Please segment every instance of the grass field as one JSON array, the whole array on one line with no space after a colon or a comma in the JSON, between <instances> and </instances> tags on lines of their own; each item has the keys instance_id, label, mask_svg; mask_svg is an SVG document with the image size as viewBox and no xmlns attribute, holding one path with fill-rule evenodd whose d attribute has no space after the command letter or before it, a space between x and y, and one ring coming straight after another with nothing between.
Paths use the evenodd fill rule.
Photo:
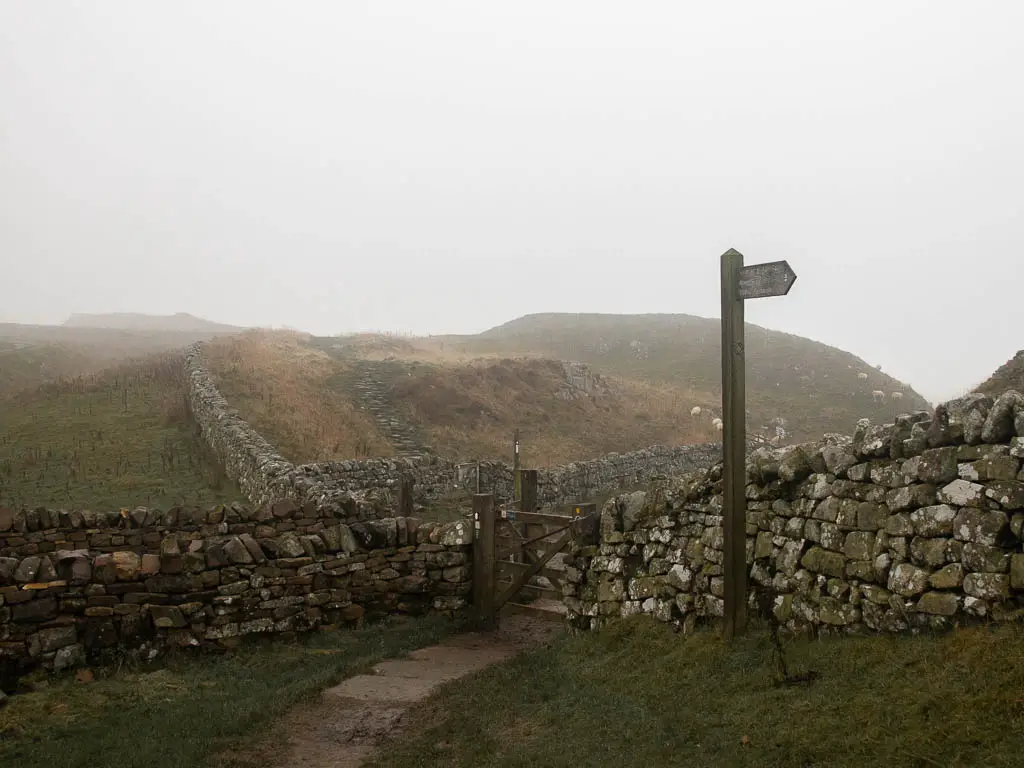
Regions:
<instances>
[{"instance_id":1,"label":"grass field","mask_svg":"<svg viewBox=\"0 0 1024 768\"><path fill-rule=\"evenodd\" d=\"M451 622L435 616L421 619L396 619L364 629L321 632L306 641L287 643L278 639L220 657L182 658L157 671L124 670L100 672L93 682L82 684L69 675L58 679L36 678L34 692L14 696L0 712L0 765L22 768L76 768L90 766L109 768L191 768L198 766L252 765L235 757L236 751L273 733L275 719L292 706L348 676L364 672L375 663L436 642L456 628Z\"/></svg>"},{"instance_id":2,"label":"grass field","mask_svg":"<svg viewBox=\"0 0 1024 768\"><path fill-rule=\"evenodd\" d=\"M795 766L1018 766L1024 753L1024 661L1016 651L1024 639L1022 626L963 629L944 636L846 638L789 640L785 649L791 672L815 671L818 677L807 685L777 685L778 668L767 633L758 630L729 648L710 630L685 637L646 617L635 617L601 631L574 638L562 636L549 645L450 685L410 712L411 724L395 743L388 744L373 768L444 766L523 768L653 766L748 766L788 768Z\"/></svg>"},{"instance_id":3,"label":"grass field","mask_svg":"<svg viewBox=\"0 0 1024 768\"><path fill-rule=\"evenodd\" d=\"M34 387L0 399L0 504L11 506L39 506L105 509L143 505L164 508L178 504L204 505L241 499L237 489L225 477L197 438L187 410L184 372L181 355L165 354L122 365L102 373L71 378Z\"/></svg>"}]
</instances>

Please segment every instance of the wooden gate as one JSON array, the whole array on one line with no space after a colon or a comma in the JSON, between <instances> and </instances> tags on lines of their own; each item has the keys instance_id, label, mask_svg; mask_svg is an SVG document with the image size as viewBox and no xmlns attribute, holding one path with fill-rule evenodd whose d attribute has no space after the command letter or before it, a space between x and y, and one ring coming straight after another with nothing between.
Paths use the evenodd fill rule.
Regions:
<instances>
[{"instance_id":1,"label":"wooden gate","mask_svg":"<svg viewBox=\"0 0 1024 768\"><path fill-rule=\"evenodd\" d=\"M479 619L486 625L491 625L499 611L528 613L546 618L559 619L563 618L562 586L564 571L551 565L554 557L565 551L570 541L592 544L597 542L599 523L596 504L573 504L568 514L546 513L516 508L523 505L514 503L496 507L491 494L476 494L473 499L475 535L474 546L474 601ZM538 577L543 577L547 583L538 583Z\"/></svg>"}]
</instances>

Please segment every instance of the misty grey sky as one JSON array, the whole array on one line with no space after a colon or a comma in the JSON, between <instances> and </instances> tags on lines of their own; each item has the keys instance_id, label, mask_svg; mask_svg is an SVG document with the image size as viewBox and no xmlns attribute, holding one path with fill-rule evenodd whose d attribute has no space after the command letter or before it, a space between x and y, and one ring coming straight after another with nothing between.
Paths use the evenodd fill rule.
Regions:
<instances>
[{"instance_id":1,"label":"misty grey sky","mask_svg":"<svg viewBox=\"0 0 1024 768\"><path fill-rule=\"evenodd\" d=\"M470 333L534 311L669 312L719 316L718 255L732 246L750 263L787 258L800 276L789 297L749 303L747 320L849 349L937 400L978 383L1021 346L1024 227L1023 2L881 2L440 2L57 2L0 0L0 321L60 323L72 312L189 312L227 323L291 326L320 333L373 329Z\"/></svg>"}]
</instances>

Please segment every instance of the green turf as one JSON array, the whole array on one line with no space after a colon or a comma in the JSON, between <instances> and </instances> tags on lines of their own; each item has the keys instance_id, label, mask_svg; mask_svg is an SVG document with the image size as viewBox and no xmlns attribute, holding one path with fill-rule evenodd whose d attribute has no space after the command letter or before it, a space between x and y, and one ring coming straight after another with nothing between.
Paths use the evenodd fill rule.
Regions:
<instances>
[{"instance_id":1,"label":"green turf","mask_svg":"<svg viewBox=\"0 0 1024 768\"><path fill-rule=\"evenodd\" d=\"M194 434L194 427L187 410L185 382L180 356L163 356L124 366L95 377L81 377L41 386L0 400L0 505L65 507L103 509L139 506L165 508L178 504L211 504L241 499L238 489L226 479Z\"/></svg>"},{"instance_id":2,"label":"green turf","mask_svg":"<svg viewBox=\"0 0 1024 768\"><path fill-rule=\"evenodd\" d=\"M602 631L575 638L566 637L450 685L410 713L411 728L373 764L373 768L412 768L416 766L530 767L711 766L1017 766L1024 754L1024 664L1019 653L1024 631L1020 626L962 630L943 637L864 637L789 641L787 653L792 672L816 671L819 677L808 685L777 685L777 666L767 634L758 630L729 649L712 631L685 637L645 617L636 617Z\"/></svg>"},{"instance_id":3,"label":"green turf","mask_svg":"<svg viewBox=\"0 0 1024 768\"><path fill-rule=\"evenodd\" d=\"M437 642L457 626L436 615L418 619L395 619L364 629L318 633L307 641L287 643L277 639L221 657L181 660L154 672L116 671L83 685L70 676L39 684L35 692L14 696L0 712L0 765L21 768L190 768L209 765L252 765L240 752L236 763L234 751L275 735L274 720L296 704L344 678L364 671L377 662Z\"/></svg>"}]
</instances>

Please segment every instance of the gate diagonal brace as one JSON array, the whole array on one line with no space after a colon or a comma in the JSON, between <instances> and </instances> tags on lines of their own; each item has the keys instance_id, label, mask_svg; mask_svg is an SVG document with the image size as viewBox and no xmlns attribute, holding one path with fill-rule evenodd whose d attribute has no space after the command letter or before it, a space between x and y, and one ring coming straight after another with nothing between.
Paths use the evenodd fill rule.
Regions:
<instances>
[{"instance_id":1,"label":"gate diagonal brace","mask_svg":"<svg viewBox=\"0 0 1024 768\"><path fill-rule=\"evenodd\" d=\"M553 558L574 536L574 531L570 529L565 531L561 537L539 558L504 591L499 596L495 602L497 606L501 606L521 590L524 584L541 570L547 562Z\"/></svg>"}]
</instances>

